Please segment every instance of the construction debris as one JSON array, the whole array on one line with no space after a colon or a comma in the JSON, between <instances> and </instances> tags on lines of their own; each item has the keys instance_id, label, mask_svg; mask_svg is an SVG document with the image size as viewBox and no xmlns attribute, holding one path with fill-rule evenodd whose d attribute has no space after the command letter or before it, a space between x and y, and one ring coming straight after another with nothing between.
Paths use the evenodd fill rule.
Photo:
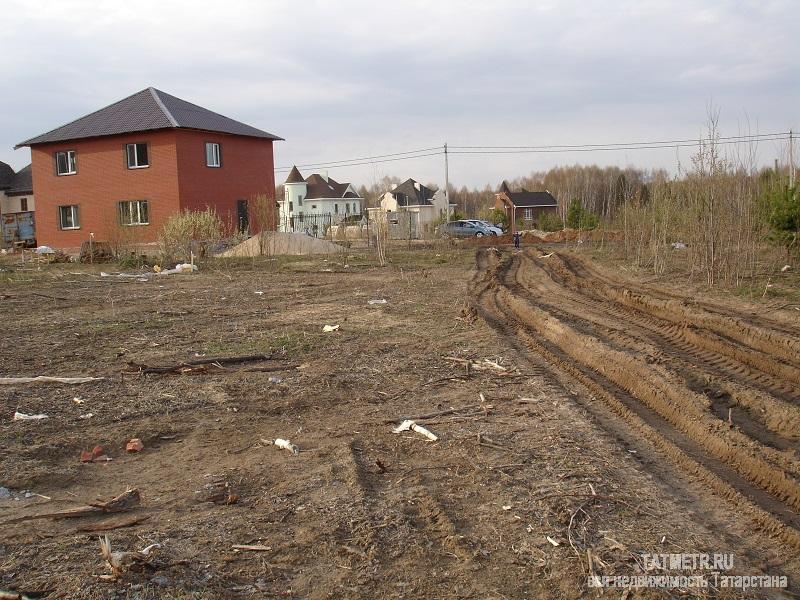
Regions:
<instances>
[{"instance_id":1,"label":"construction debris","mask_svg":"<svg viewBox=\"0 0 800 600\"><path fill-rule=\"evenodd\" d=\"M145 448L142 442L139 438L132 438L126 445L126 451L130 453L134 453L139 452Z\"/></svg>"},{"instance_id":2,"label":"construction debris","mask_svg":"<svg viewBox=\"0 0 800 600\"><path fill-rule=\"evenodd\" d=\"M97 445L90 451L81 451L80 458L81 462L87 463L96 462L107 462L113 460L106 455L103 446Z\"/></svg>"},{"instance_id":3,"label":"construction debris","mask_svg":"<svg viewBox=\"0 0 800 600\"><path fill-rule=\"evenodd\" d=\"M146 566L151 556L149 556L153 549L160 547L160 544L152 544L140 551L129 552L121 551L113 551L111 545L109 537L106 535L98 539L100 540L101 554L105 560L108 567L111 571L114 578L119 578L127 571L140 571Z\"/></svg>"},{"instance_id":4,"label":"construction debris","mask_svg":"<svg viewBox=\"0 0 800 600\"><path fill-rule=\"evenodd\" d=\"M400 425L393 429L393 433L399 433L411 430L420 434L432 441L437 441L438 437L429 430L415 423L415 421L409 419L403 421Z\"/></svg>"},{"instance_id":5,"label":"construction debris","mask_svg":"<svg viewBox=\"0 0 800 600\"><path fill-rule=\"evenodd\" d=\"M0 385L10 385L34 383L51 383L74 384L81 384L96 381L103 380L103 377L62 377L39 376L35 377L0 377Z\"/></svg>"},{"instance_id":6,"label":"construction debris","mask_svg":"<svg viewBox=\"0 0 800 600\"><path fill-rule=\"evenodd\" d=\"M385 299L373 299L368 301L368 305L383 305L388 304L388 301Z\"/></svg>"},{"instance_id":7,"label":"construction debris","mask_svg":"<svg viewBox=\"0 0 800 600\"><path fill-rule=\"evenodd\" d=\"M341 325L329 325L325 324L322 330L324 332L333 332L339 329Z\"/></svg>"},{"instance_id":8,"label":"construction debris","mask_svg":"<svg viewBox=\"0 0 800 600\"><path fill-rule=\"evenodd\" d=\"M13 421L36 421L50 418L47 414L30 414L15 412L13 417Z\"/></svg>"},{"instance_id":9,"label":"construction debris","mask_svg":"<svg viewBox=\"0 0 800 600\"><path fill-rule=\"evenodd\" d=\"M299 454L299 447L288 440L278 438L272 443L278 448L287 450L291 452L296 455Z\"/></svg>"},{"instance_id":10,"label":"construction debris","mask_svg":"<svg viewBox=\"0 0 800 600\"><path fill-rule=\"evenodd\" d=\"M140 505L141 501L141 495L138 489L129 489L107 502L92 503L86 506L49 513L30 515L16 518L0 523L4 525L8 524L33 520L46 519L64 519L77 518L130 511Z\"/></svg>"},{"instance_id":11,"label":"construction debris","mask_svg":"<svg viewBox=\"0 0 800 600\"><path fill-rule=\"evenodd\" d=\"M159 367L131 362L127 362L131 369L143 374L162 374L177 373L186 374L204 370L209 365L223 369L222 365L272 360L273 354L255 354L241 356L208 358L186 361L173 365Z\"/></svg>"}]
</instances>

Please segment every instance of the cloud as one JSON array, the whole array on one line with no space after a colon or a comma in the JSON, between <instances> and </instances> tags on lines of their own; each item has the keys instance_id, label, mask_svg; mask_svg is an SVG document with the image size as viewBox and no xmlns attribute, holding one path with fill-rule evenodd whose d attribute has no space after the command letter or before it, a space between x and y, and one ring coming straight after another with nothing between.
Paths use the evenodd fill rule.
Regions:
<instances>
[{"instance_id":1,"label":"cloud","mask_svg":"<svg viewBox=\"0 0 800 600\"><path fill-rule=\"evenodd\" d=\"M799 127L798 16L790 0L765 2L654 0L465 3L453 0L377 3L357 0L293 2L252 0L104 3L76 0L39 3L11 0L4 13L4 35L0 40L6 92L0 102L0 159L20 168L29 159L26 151L9 150L16 143L151 85L287 138L276 149L277 166L387 153L442 144L518 144L573 143L679 138L698 133L709 98L723 108L723 130L735 133L745 111L763 132ZM635 163L642 166L673 167L675 152L656 153L453 157L451 176L457 184L481 185L562 162ZM337 175L358 181L392 173L433 182L441 178L441 158L340 169Z\"/></svg>"}]
</instances>

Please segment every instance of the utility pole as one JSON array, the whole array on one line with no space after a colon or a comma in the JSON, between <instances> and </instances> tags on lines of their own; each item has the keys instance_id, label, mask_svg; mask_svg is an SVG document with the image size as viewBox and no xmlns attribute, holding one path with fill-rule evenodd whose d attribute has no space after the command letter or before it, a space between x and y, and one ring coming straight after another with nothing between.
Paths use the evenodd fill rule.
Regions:
<instances>
[{"instance_id":1,"label":"utility pole","mask_svg":"<svg viewBox=\"0 0 800 600\"><path fill-rule=\"evenodd\" d=\"M790 128L789 135L789 150L788 154L789 162L789 186L790 188L794 186L795 173L794 168L793 145L793 132Z\"/></svg>"},{"instance_id":2,"label":"utility pole","mask_svg":"<svg viewBox=\"0 0 800 600\"><path fill-rule=\"evenodd\" d=\"M449 190L449 175L448 152L447 144L446 141L444 145L445 169L445 188L446 210L446 221L450 222L450 213Z\"/></svg>"}]
</instances>

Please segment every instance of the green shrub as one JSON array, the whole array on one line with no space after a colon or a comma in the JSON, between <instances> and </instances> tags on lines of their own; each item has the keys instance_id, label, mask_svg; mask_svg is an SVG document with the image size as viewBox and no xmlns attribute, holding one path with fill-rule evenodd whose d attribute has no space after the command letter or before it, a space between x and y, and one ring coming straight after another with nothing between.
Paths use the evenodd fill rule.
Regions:
<instances>
[{"instance_id":1,"label":"green shrub","mask_svg":"<svg viewBox=\"0 0 800 600\"><path fill-rule=\"evenodd\" d=\"M575 198L570 203L568 208L566 222L569 227L575 229L593 229L597 227L599 223L599 217L595 214L585 209L579 199Z\"/></svg>"},{"instance_id":2,"label":"green shrub","mask_svg":"<svg viewBox=\"0 0 800 600\"><path fill-rule=\"evenodd\" d=\"M539 228L544 231L550 232L562 230L564 225L562 220L558 214L554 212L545 212L540 215L539 220Z\"/></svg>"}]
</instances>

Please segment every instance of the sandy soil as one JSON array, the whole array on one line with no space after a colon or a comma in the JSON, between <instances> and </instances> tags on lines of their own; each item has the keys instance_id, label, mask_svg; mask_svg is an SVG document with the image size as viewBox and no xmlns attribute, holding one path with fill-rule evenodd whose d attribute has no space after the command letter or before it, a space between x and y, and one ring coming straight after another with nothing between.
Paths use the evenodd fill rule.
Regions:
<instances>
[{"instance_id":1,"label":"sandy soil","mask_svg":"<svg viewBox=\"0 0 800 600\"><path fill-rule=\"evenodd\" d=\"M666 288L655 292L620 281L569 255L538 259L536 249L522 255L485 249L474 250L394 251L392 266L379 269L368 256L351 256L348 262L300 259L214 263L197 274L133 279L99 276L99 269L67 265L3 274L0 308L4 324L0 376L95 376L103 380L82 384L0 385L0 482L13 496L0 501L0 590L46 593L47 598L453 597L489 598L594 596L586 576L640 574L643 553L733 552L736 573L798 576L797 330L789 323L757 319L743 312L683 302ZM96 531L105 527L115 551L160 544L141 568L109 582ZM142 492L142 505L124 513L66 519L28 518L110 499L131 487ZM184 369L180 374L145 374L139 367L264 353L268 360ZM415 432L391 432L405 418L415 418L439 437L434 443ZM671 596L739 597L735 591L671 590ZM79 456L99 444L113 461L82 463ZM295 455L265 442L286 437L301 450ZM15 411L50 415L43 421L11 421ZM628 597L664 597L663 590L635 590ZM123 448L136 436L145 449L129 455ZM259 546L260 550L234 550L235 545ZM325 323L341 327L324 334Z\"/></svg>"}]
</instances>

